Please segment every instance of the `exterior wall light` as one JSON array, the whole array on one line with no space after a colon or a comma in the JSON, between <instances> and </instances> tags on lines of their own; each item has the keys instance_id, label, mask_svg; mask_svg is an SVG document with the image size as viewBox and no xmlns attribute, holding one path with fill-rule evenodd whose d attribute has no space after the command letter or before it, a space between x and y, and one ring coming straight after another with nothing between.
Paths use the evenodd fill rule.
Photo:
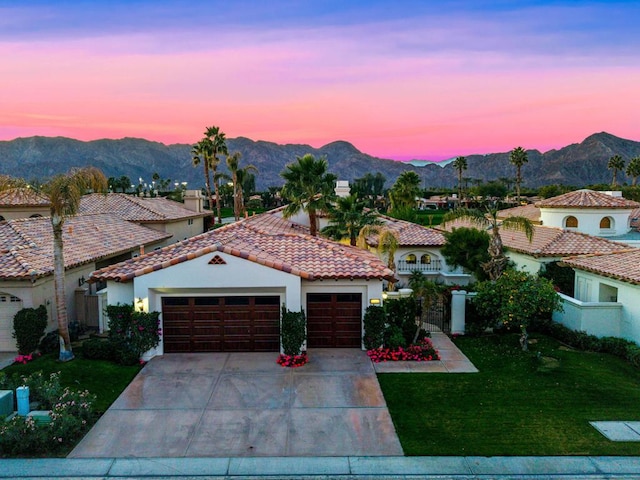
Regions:
<instances>
[{"instance_id":1,"label":"exterior wall light","mask_svg":"<svg viewBox=\"0 0 640 480\"><path fill-rule=\"evenodd\" d=\"M373 298L369 300L369 301L371 305L379 305L381 302L382 301L378 298Z\"/></svg>"}]
</instances>

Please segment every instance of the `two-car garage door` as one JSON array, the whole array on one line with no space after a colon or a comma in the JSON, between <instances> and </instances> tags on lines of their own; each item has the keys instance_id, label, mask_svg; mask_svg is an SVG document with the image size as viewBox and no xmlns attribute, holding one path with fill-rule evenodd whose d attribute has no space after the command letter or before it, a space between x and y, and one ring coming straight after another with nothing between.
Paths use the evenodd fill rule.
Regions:
<instances>
[{"instance_id":1,"label":"two-car garage door","mask_svg":"<svg viewBox=\"0 0 640 480\"><path fill-rule=\"evenodd\" d=\"M205 296L199 297L162 297L164 352L182 352L279 351L280 296ZM307 298L307 347L312 348L361 348L362 295L358 293L308 293Z\"/></svg>"}]
</instances>

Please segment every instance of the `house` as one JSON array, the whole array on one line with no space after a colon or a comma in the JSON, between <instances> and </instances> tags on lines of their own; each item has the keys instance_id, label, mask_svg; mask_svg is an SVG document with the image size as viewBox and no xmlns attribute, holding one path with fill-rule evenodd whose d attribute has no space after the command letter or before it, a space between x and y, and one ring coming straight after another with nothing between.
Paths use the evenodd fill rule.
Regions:
<instances>
[{"instance_id":1,"label":"house","mask_svg":"<svg viewBox=\"0 0 640 480\"><path fill-rule=\"evenodd\" d=\"M30 188L27 187L23 188L14 188L6 190L0 193L0 221L22 218L47 216L50 215L50 208L51 204L48 198Z\"/></svg>"},{"instance_id":2,"label":"house","mask_svg":"<svg viewBox=\"0 0 640 480\"><path fill-rule=\"evenodd\" d=\"M282 305L292 311L304 310L307 318L307 347L362 347L362 319L367 306L381 302L384 281L392 281L394 275L376 255L367 251L308 234L308 228L271 212L241 220L94 272L89 282L105 282L108 304L134 303L138 309L161 312L162 342L150 355L178 352L235 351L280 351L279 322Z\"/></svg>"},{"instance_id":3,"label":"house","mask_svg":"<svg viewBox=\"0 0 640 480\"><path fill-rule=\"evenodd\" d=\"M35 217L0 222L0 351L15 351L16 347L12 334L14 314L23 308L46 305L49 321L48 329L55 329L57 320L55 306L53 271L53 235L50 217ZM115 262L121 261L139 253L141 249L152 248L166 240L171 235L128 222L114 215L100 214L70 217L66 220L63 235L66 276L67 311L71 322L83 314L76 306L76 288L84 295L86 288L85 281L93 271Z\"/></svg>"},{"instance_id":4,"label":"house","mask_svg":"<svg viewBox=\"0 0 640 480\"><path fill-rule=\"evenodd\" d=\"M605 254L596 254L565 258L562 262L575 270L575 298L562 295L564 311L554 313L554 320L574 329L598 336L614 336L640 343L640 249L633 248L617 252Z\"/></svg>"},{"instance_id":5,"label":"house","mask_svg":"<svg viewBox=\"0 0 640 480\"><path fill-rule=\"evenodd\" d=\"M139 224L170 235L162 246L197 235L205 231L204 219L214 214L203 209L203 198L199 190L186 190L184 200L184 204L161 197L140 197L121 193L97 194L86 195L82 198L79 210L81 214L109 213L114 214L125 220Z\"/></svg>"}]
</instances>

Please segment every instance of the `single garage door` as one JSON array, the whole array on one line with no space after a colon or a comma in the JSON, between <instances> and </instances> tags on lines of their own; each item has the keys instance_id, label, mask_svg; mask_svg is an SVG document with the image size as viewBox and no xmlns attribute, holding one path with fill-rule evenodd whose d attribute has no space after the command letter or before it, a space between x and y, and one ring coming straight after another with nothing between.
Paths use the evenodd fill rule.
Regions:
<instances>
[{"instance_id":1,"label":"single garage door","mask_svg":"<svg viewBox=\"0 0 640 480\"><path fill-rule=\"evenodd\" d=\"M0 351L9 351L13 352L17 350L17 346L15 340L12 335L13 333L13 322L15 314L22 309L23 304L20 298L4 293L0 293Z\"/></svg>"},{"instance_id":2,"label":"single garage door","mask_svg":"<svg viewBox=\"0 0 640 480\"><path fill-rule=\"evenodd\" d=\"M162 297L164 351L168 353L177 352L210 352L279 351L280 300L279 296L217 296L213 297Z\"/></svg>"},{"instance_id":3,"label":"single garage door","mask_svg":"<svg viewBox=\"0 0 640 480\"><path fill-rule=\"evenodd\" d=\"M341 348L361 348L361 339L362 299L360 293L308 293L307 298L307 335L309 348L324 348L328 347Z\"/></svg>"}]
</instances>

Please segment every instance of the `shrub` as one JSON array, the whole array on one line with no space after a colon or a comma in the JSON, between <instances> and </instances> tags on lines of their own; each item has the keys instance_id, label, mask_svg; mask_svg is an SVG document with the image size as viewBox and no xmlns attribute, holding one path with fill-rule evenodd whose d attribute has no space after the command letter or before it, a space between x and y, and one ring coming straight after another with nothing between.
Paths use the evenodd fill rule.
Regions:
<instances>
[{"instance_id":1,"label":"shrub","mask_svg":"<svg viewBox=\"0 0 640 480\"><path fill-rule=\"evenodd\" d=\"M59 347L59 334L57 329L47 333L42 339L37 349L43 354L53 353L58 351Z\"/></svg>"},{"instance_id":2,"label":"shrub","mask_svg":"<svg viewBox=\"0 0 640 480\"><path fill-rule=\"evenodd\" d=\"M292 356L296 356L301 353L301 349L306 339L306 319L304 311L296 312L289 311L283 304L281 311L281 338L283 351L285 355Z\"/></svg>"},{"instance_id":3,"label":"shrub","mask_svg":"<svg viewBox=\"0 0 640 480\"><path fill-rule=\"evenodd\" d=\"M19 353L24 355L29 354L36 350L47 326L47 312L45 306L42 305L37 308L23 308L14 316L13 325L13 337L16 339Z\"/></svg>"},{"instance_id":4,"label":"shrub","mask_svg":"<svg viewBox=\"0 0 640 480\"><path fill-rule=\"evenodd\" d=\"M472 336L478 336L485 332L489 328L493 328L496 324L495 315L487 315L479 312L473 299L473 298L467 300L466 304L465 321L465 333Z\"/></svg>"},{"instance_id":5,"label":"shrub","mask_svg":"<svg viewBox=\"0 0 640 480\"><path fill-rule=\"evenodd\" d=\"M82 345L82 355L84 358L98 360L114 360L115 352L115 347L113 342L107 339L91 338L92 339L85 340Z\"/></svg>"},{"instance_id":6,"label":"shrub","mask_svg":"<svg viewBox=\"0 0 640 480\"><path fill-rule=\"evenodd\" d=\"M405 298L400 298L386 301L385 306L389 324L397 327L401 333L403 340L403 346L409 345L413 340L418 326L416 323L417 307L417 303L414 297L409 297ZM384 337L389 338L397 333L395 329L394 331Z\"/></svg>"},{"instance_id":7,"label":"shrub","mask_svg":"<svg viewBox=\"0 0 640 480\"><path fill-rule=\"evenodd\" d=\"M159 344L161 332L159 325L159 312L137 312L132 305L108 305L106 311L109 321L109 339L113 344L116 362L125 365L131 365L138 362L142 354L155 347ZM136 361L131 361L134 356Z\"/></svg>"},{"instance_id":8,"label":"shrub","mask_svg":"<svg viewBox=\"0 0 640 480\"><path fill-rule=\"evenodd\" d=\"M384 346L392 350L395 350L406 347L409 344L406 340L400 327L396 325L389 325L385 334L385 339Z\"/></svg>"},{"instance_id":9,"label":"shrub","mask_svg":"<svg viewBox=\"0 0 640 480\"><path fill-rule=\"evenodd\" d=\"M383 307L372 305L366 309L363 321L364 323L364 332L363 339L364 345L367 350L377 348L383 345L386 325L386 315Z\"/></svg>"}]
</instances>

